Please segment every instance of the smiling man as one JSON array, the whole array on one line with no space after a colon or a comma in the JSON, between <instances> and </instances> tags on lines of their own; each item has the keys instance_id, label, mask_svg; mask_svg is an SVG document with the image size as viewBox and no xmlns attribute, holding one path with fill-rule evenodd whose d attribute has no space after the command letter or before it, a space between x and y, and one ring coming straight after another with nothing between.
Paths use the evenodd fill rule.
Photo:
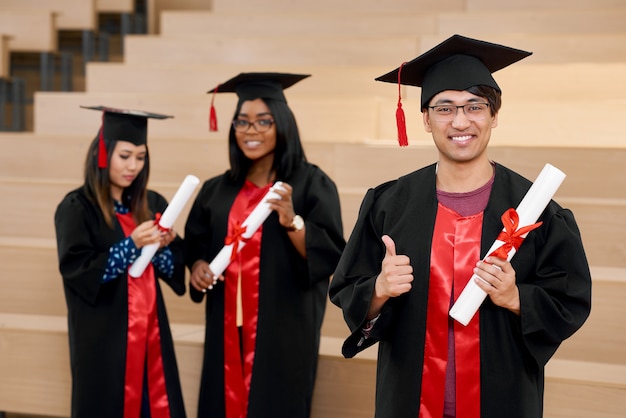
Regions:
<instances>
[{"instance_id":1,"label":"smiling man","mask_svg":"<svg viewBox=\"0 0 626 418\"><path fill-rule=\"evenodd\" d=\"M432 49L376 80L422 87L421 106L424 129L431 134L438 151L438 162L367 191L354 229L330 285L330 300L341 308L352 334L344 342L343 353L348 358L379 341L376 401L376 417L538 418L543 415L544 366L562 342L580 328L589 315L591 302L591 277L580 235L572 212L551 201L539 219L543 225L529 233L511 261L491 256L481 261L503 227L501 217L507 210L518 206L532 182L488 158L488 145L493 127L497 127L502 93L491 73L531 55L525 51L455 35ZM474 273L481 278L476 282L489 296L466 327L452 319L448 311ZM404 117L399 107L399 128ZM407 144L400 129L401 145Z\"/></svg>"}]
</instances>

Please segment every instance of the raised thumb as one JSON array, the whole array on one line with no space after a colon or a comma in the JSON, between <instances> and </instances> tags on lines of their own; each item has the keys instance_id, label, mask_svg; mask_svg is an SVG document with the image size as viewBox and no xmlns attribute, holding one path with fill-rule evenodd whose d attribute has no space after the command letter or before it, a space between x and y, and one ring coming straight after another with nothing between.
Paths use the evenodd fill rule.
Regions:
<instances>
[{"instance_id":1,"label":"raised thumb","mask_svg":"<svg viewBox=\"0 0 626 418\"><path fill-rule=\"evenodd\" d=\"M395 243L390 236L386 235L383 235L382 238L381 238L386 248L386 255L392 256L396 256L396 248Z\"/></svg>"}]
</instances>

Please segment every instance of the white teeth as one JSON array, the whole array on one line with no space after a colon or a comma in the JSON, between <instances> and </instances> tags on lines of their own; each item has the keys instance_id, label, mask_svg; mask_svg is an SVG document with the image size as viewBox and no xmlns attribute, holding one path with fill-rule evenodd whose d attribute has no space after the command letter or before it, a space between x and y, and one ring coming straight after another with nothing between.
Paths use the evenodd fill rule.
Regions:
<instances>
[{"instance_id":1,"label":"white teeth","mask_svg":"<svg viewBox=\"0 0 626 418\"><path fill-rule=\"evenodd\" d=\"M466 135L468 136L461 136L453 137L452 140L455 141L465 141L470 139L473 137L470 135Z\"/></svg>"},{"instance_id":2,"label":"white teeth","mask_svg":"<svg viewBox=\"0 0 626 418\"><path fill-rule=\"evenodd\" d=\"M247 145L252 147L259 146L261 143L261 141L247 141L246 143Z\"/></svg>"}]
</instances>

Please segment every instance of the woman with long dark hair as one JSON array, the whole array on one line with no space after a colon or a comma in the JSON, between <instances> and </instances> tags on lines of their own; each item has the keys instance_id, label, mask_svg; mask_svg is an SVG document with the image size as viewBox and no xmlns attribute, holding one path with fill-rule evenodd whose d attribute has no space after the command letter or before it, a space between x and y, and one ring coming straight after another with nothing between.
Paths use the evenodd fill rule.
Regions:
<instances>
[{"instance_id":1,"label":"woman with long dark hair","mask_svg":"<svg viewBox=\"0 0 626 418\"><path fill-rule=\"evenodd\" d=\"M84 185L66 194L55 212L55 222L60 272L63 280L68 312L68 326L72 381L72 418L184 418L185 414L173 344L158 278L163 279L179 296L185 293L185 269L182 250L182 241L173 230L160 230L154 217L168 206L165 197L147 188L149 173L149 155L147 145L147 119L167 117L151 113L94 107L103 112L103 124L87 151ZM128 268L140 255L142 246L159 243L159 250L140 277L129 277Z\"/></svg>"},{"instance_id":2,"label":"woman with long dark hair","mask_svg":"<svg viewBox=\"0 0 626 418\"><path fill-rule=\"evenodd\" d=\"M236 92L239 99L229 134L230 170L204 183L190 212L185 229L186 262L190 270L190 295L198 304L206 298L206 323L205 350L198 409L198 417L240 418L249 417L297 418L309 416L316 372L321 326L326 304L329 280L344 246L339 197L335 184L321 169L306 160L295 118L286 101L283 90L303 79L306 75L271 73L244 73L218 86L217 92ZM218 277L210 268L210 263L226 242L236 240L242 224L276 181L281 181L283 187L276 190L279 197L269 201L271 214L234 257L224 273Z\"/></svg>"}]
</instances>

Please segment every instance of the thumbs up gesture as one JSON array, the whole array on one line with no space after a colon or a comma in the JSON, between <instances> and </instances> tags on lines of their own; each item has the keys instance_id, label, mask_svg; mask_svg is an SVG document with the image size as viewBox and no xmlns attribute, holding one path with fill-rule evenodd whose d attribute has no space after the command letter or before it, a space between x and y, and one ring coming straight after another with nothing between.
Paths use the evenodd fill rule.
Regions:
<instances>
[{"instance_id":1,"label":"thumbs up gesture","mask_svg":"<svg viewBox=\"0 0 626 418\"><path fill-rule=\"evenodd\" d=\"M409 257L405 255L397 255L395 243L389 235L383 235L382 240L386 248L385 255L382 262L381 271L377 278L375 288L376 296L384 298L395 297L408 292L411 288L411 284L413 280L413 269L410 263Z\"/></svg>"}]
</instances>

